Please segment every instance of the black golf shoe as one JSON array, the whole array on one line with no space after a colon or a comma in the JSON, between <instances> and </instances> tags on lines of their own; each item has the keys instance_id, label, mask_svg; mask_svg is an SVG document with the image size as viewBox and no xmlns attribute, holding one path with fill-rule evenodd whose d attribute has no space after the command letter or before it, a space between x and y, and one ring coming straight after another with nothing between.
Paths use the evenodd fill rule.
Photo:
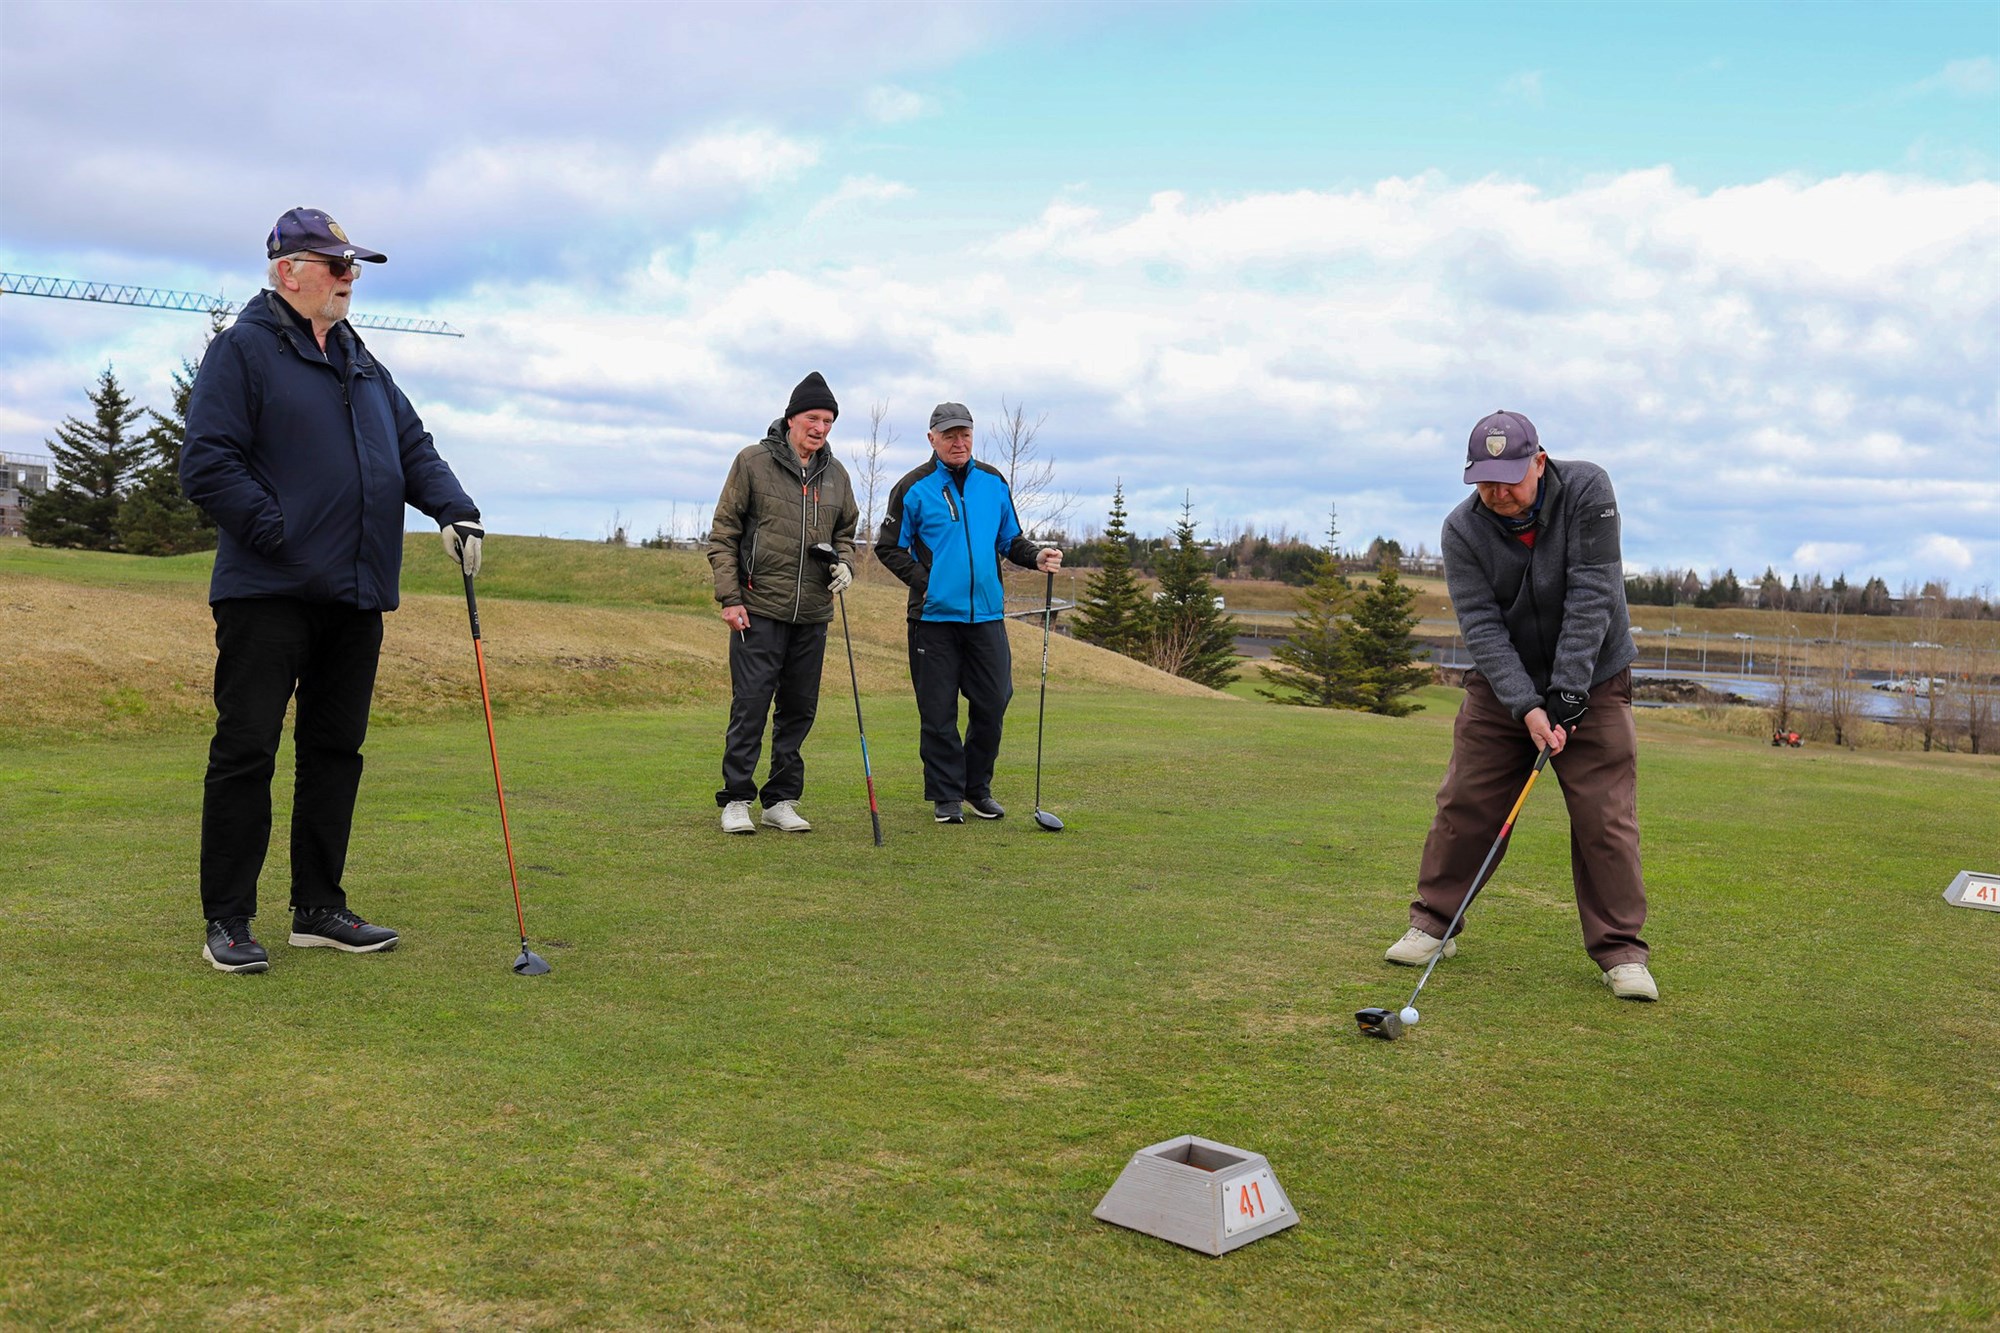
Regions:
<instances>
[{"instance_id":1,"label":"black golf shoe","mask_svg":"<svg viewBox=\"0 0 2000 1333\"><path fill-rule=\"evenodd\" d=\"M934 803L934 821L940 824L961 824L965 822L961 803L957 801L941 801Z\"/></svg>"},{"instance_id":2,"label":"black golf shoe","mask_svg":"<svg viewBox=\"0 0 2000 1333\"><path fill-rule=\"evenodd\" d=\"M251 973L268 971L269 965L267 950L253 938L248 918L234 917L207 921L206 940L202 953L204 960L217 970L233 973Z\"/></svg>"},{"instance_id":3,"label":"black golf shoe","mask_svg":"<svg viewBox=\"0 0 2000 1333\"><path fill-rule=\"evenodd\" d=\"M974 814L980 818L991 820L1003 818L1006 812L1002 806L989 795L969 798L966 803Z\"/></svg>"},{"instance_id":4,"label":"black golf shoe","mask_svg":"<svg viewBox=\"0 0 2000 1333\"><path fill-rule=\"evenodd\" d=\"M372 952L392 950L400 938L396 930L368 923L345 908L295 910L289 944L299 947L329 947L348 952Z\"/></svg>"}]
</instances>

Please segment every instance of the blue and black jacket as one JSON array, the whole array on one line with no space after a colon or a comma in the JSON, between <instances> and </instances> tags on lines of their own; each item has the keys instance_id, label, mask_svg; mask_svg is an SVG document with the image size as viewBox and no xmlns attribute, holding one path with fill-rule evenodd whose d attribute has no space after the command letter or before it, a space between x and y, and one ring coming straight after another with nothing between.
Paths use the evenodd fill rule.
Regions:
<instances>
[{"instance_id":1,"label":"blue and black jacket","mask_svg":"<svg viewBox=\"0 0 2000 1333\"><path fill-rule=\"evenodd\" d=\"M217 335L203 359L191 392L179 475L188 498L216 521L220 533L209 599L285 597L385 611L398 607L406 503L440 523L479 519L479 512L438 452L408 399L345 320L332 326L323 352L306 320L268 290L250 301L232 326Z\"/></svg>"},{"instance_id":2,"label":"blue and black jacket","mask_svg":"<svg viewBox=\"0 0 2000 1333\"><path fill-rule=\"evenodd\" d=\"M1007 481L996 469L974 460L955 472L936 456L902 478L891 491L875 548L881 563L910 587L908 619L973 623L1001 620L1004 614L1000 561L1003 557L1026 569L1035 569L1039 549L1023 535Z\"/></svg>"}]
</instances>

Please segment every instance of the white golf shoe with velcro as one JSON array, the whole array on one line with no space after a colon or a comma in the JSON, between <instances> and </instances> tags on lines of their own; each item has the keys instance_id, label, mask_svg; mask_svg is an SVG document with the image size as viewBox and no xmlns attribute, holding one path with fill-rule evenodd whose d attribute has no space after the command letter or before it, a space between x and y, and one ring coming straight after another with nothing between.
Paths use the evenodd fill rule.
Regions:
<instances>
[{"instance_id":1,"label":"white golf shoe with velcro","mask_svg":"<svg viewBox=\"0 0 2000 1333\"><path fill-rule=\"evenodd\" d=\"M754 834L756 829L751 817L748 802L736 801L725 804L721 816L721 825L723 832L731 834Z\"/></svg>"},{"instance_id":2,"label":"white golf shoe with velcro","mask_svg":"<svg viewBox=\"0 0 2000 1333\"><path fill-rule=\"evenodd\" d=\"M795 802L787 800L778 802L765 808L761 821L764 826L788 833L801 833L811 831L812 825L796 812Z\"/></svg>"},{"instance_id":3,"label":"white golf shoe with velcro","mask_svg":"<svg viewBox=\"0 0 2000 1333\"><path fill-rule=\"evenodd\" d=\"M1602 979L1617 998L1651 1002L1659 999L1657 985L1645 963L1625 963L1613 967L1603 972Z\"/></svg>"},{"instance_id":4,"label":"white golf shoe with velcro","mask_svg":"<svg viewBox=\"0 0 2000 1333\"><path fill-rule=\"evenodd\" d=\"M1421 966L1429 963L1441 944L1446 958L1455 956L1457 949L1455 940L1441 941L1415 927L1412 927L1385 952L1385 959L1392 963L1408 966Z\"/></svg>"}]
</instances>

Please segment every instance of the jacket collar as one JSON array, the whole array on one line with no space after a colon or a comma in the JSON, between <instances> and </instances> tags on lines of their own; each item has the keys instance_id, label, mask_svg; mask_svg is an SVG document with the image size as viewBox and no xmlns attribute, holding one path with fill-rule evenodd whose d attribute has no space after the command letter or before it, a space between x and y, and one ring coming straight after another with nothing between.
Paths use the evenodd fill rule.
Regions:
<instances>
[{"instance_id":1,"label":"jacket collar","mask_svg":"<svg viewBox=\"0 0 2000 1333\"><path fill-rule=\"evenodd\" d=\"M814 475L824 470L831 456L831 443L825 444L813 454L808 464L801 466L795 450L789 442L784 419L780 418L771 423L762 442L766 449L773 453L790 472L801 475L808 480Z\"/></svg>"},{"instance_id":2,"label":"jacket collar","mask_svg":"<svg viewBox=\"0 0 2000 1333\"><path fill-rule=\"evenodd\" d=\"M262 302L251 300L239 315L239 321L271 328L280 337L289 340L302 357L309 360L323 359L307 318L300 314L273 289L264 289ZM372 358L365 344L344 318L329 330L328 338L339 340L351 374L373 367Z\"/></svg>"}]
</instances>

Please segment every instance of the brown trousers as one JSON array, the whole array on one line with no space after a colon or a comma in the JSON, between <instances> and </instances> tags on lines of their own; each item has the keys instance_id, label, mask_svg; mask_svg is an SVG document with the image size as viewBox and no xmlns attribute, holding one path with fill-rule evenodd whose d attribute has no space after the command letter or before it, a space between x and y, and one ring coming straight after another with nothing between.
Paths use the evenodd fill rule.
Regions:
<instances>
[{"instance_id":1,"label":"brown trousers","mask_svg":"<svg viewBox=\"0 0 2000 1333\"><path fill-rule=\"evenodd\" d=\"M1570 816L1572 874L1586 952L1602 970L1627 962L1648 962L1649 950L1639 933L1646 915L1636 804L1636 738L1631 709L1630 670L1605 680L1591 691L1589 711L1570 734L1563 752L1549 761L1561 785ZM1434 937L1443 935L1528 777L1537 751L1524 725L1511 717L1476 671L1467 675L1465 697L1455 722L1453 752L1437 799L1437 812L1426 841L1419 872L1418 898L1411 905L1411 924Z\"/></svg>"}]
</instances>

